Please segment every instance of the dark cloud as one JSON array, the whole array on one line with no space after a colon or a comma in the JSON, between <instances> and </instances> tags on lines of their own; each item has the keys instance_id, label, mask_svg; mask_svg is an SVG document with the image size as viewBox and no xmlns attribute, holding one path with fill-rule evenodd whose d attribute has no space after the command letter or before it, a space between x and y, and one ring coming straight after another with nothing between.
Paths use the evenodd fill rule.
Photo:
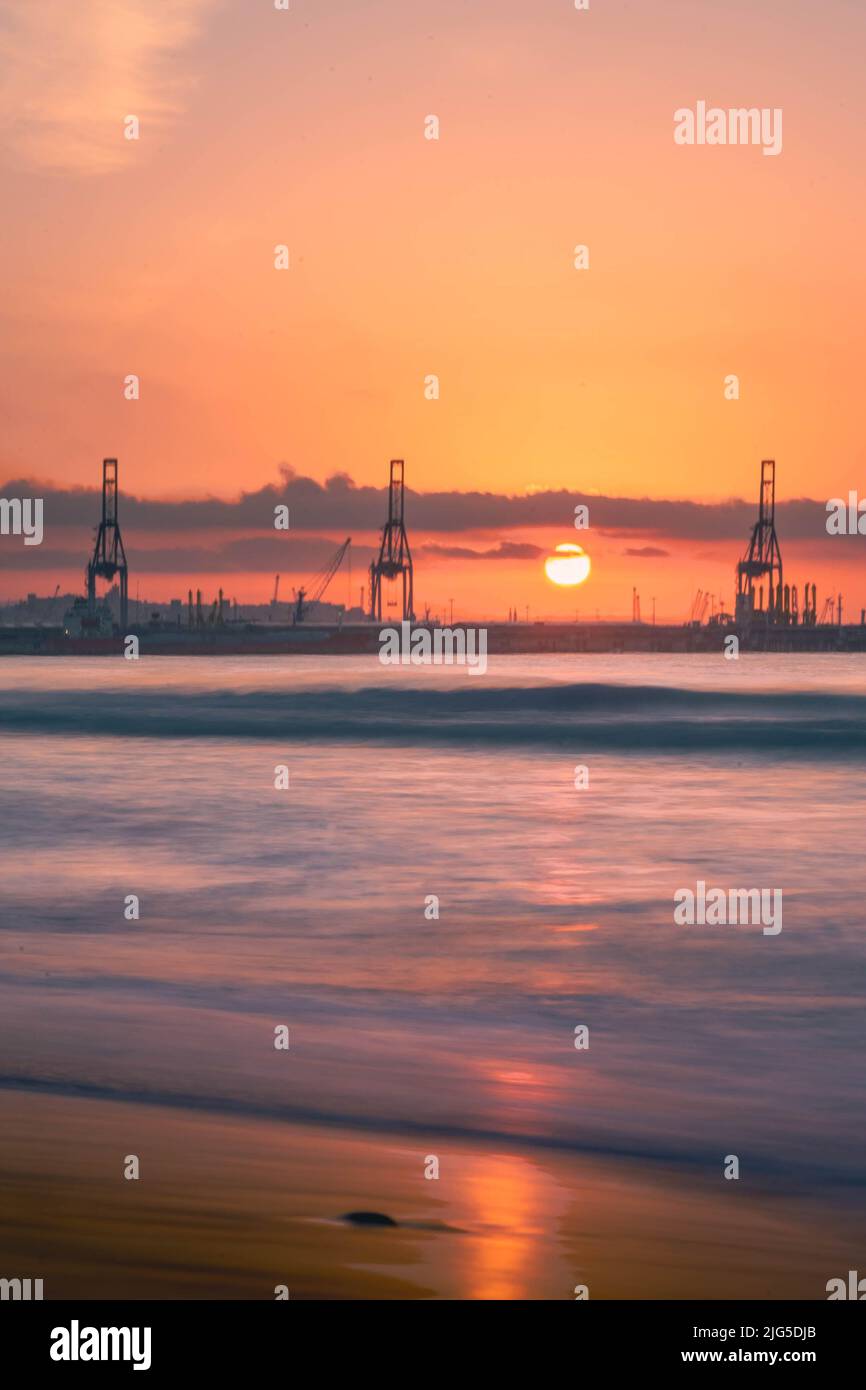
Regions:
<instances>
[{"instance_id":1,"label":"dark cloud","mask_svg":"<svg viewBox=\"0 0 866 1390\"><path fill-rule=\"evenodd\" d=\"M623 553L627 556L641 558L657 558L668 557L670 552L662 548L651 546L646 546L638 548L626 548Z\"/></svg>"},{"instance_id":2,"label":"dark cloud","mask_svg":"<svg viewBox=\"0 0 866 1390\"><path fill-rule=\"evenodd\" d=\"M231 539L212 547L204 547L196 545L146 548L131 545L128 536L125 543L130 566L137 573L165 574L202 573L222 574L252 572L307 574L323 568L337 549L333 540L321 537L279 537L266 535ZM42 570L65 571L85 569L87 541L80 550L44 545L28 547L18 538L1 538L0 543L0 559L4 568L21 572ZM374 554L371 546L353 544L351 550L352 569L367 569Z\"/></svg>"},{"instance_id":3,"label":"dark cloud","mask_svg":"<svg viewBox=\"0 0 866 1390\"><path fill-rule=\"evenodd\" d=\"M387 513L387 489L356 485L346 473L336 473L322 484L283 466L278 482L228 500L210 497L183 500L138 498L121 492L119 514L131 563L139 572L225 572L260 571L307 573L323 566L344 535L367 536L368 544L353 544L353 563L366 567L372 553L371 539L381 528ZM742 552L755 519L756 503L737 499L716 503L586 495L578 491L550 490L523 497L479 491L406 492L408 533L458 537L463 533L505 533L532 528L572 530L575 505L584 504L589 508L589 541L593 534L632 542L625 554L642 559L666 554L656 541L723 542ZM3 538L1 562L15 569L78 569L84 566L101 506L98 490L12 479L0 488L0 496L44 498L45 543L39 547L22 547L16 538ZM824 501L800 499L778 504L777 521L781 542L826 539ZM544 552L525 542L501 540L494 547L428 544L423 553L448 559L533 560ZM290 507L290 532L274 532L274 508L282 503Z\"/></svg>"},{"instance_id":4,"label":"dark cloud","mask_svg":"<svg viewBox=\"0 0 866 1390\"><path fill-rule=\"evenodd\" d=\"M528 543L505 541L493 548L479 550L467 547L445 546L433 543L426 544L420 548L423 554L437 557L453 559L488 560L515 559L519 560L537 558L545 553L544 549Z\"/></svg>"}]
</instances>

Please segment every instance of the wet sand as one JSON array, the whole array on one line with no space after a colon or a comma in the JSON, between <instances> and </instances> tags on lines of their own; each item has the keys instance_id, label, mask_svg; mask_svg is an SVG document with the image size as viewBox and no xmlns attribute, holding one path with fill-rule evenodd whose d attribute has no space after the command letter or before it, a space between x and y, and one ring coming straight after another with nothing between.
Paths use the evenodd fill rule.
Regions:
<instances>
[{"instance_id":1,"label":"wet sand","mask_svg":"<svg viewBox=\"0 0 866 1390\"><path fill-rule=\"evenodd\" d=\"M156 1107L6 1091L0 1152L4 1273L44 1278L47 1299L272 1299L282 1283L294 1299L573 1299L575 1284L587 1284L591 1298L823 1298L826 1279L847 1267L854 1237L849 1220L828 1221L826 1205L812 1217L801 1193L791 1197L723 1179L719 1171L693 1177L661 1164L470 1145L386 1136L182 1112ZM385 1213L397 1226L353 1226L340 1218L355 1210ZM133 1153L140 1158L141 1178L133 1182L122 1177L124 1158ZM439 1157L440 1179L424 1179L425 1157Z\"/></svg>"}]
</instances>

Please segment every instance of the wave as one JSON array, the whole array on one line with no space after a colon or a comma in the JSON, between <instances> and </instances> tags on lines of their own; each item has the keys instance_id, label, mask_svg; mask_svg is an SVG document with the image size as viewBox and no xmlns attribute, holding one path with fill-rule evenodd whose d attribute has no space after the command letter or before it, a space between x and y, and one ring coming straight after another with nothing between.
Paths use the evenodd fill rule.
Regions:
<instances>
[{"instance_id":1,"label":"wave","mask_svg":"<svg viewBox=\"0 0 866 1390\"><path fill-rule=\"evenodd\" d=\"M814 757L861 757L866 755L866 696L808 692L729 692L597 683L506 687L483 684L483 677L467 677L466 687L453 689L394 686L253 691L168 689L76 691L10 690L0 691L0 732L93 737L196 738L468 744L578 746L625 752L749 752Z\"/></svg>"},{"instance_id":2,"label":"wave","mask_svg":"<svg viewBox=\"0 0 866 1390\"><path fill-rule=\"evenodd\" d=\"M673 1144L668 1137L634 1136L605 1127L604 1133L594 1134L583 1125L578 1133L511 1125L507 1122L494 1126L447 1118L417 1119L398 1110L383 1115L370 1108L355 1111L327 1106L269 1102L249 1095L198 1094L156 1087L115 1085L45 1076L0 1074L0 1092L54 1096L72 1100L95 1101L180 1111L188 1114L307 1126L351 1132L428 1140L432 1132L440 1138L496 1145L515 1145L525 1149L649 1163L692 1170L699 1176L718 1163L718 1144L684 1140ZM838 1187L861 1193L866 1187L859 1160L861 1155L838 1145L832 1154L815 1160L788 1153L782 1160L777 1153L754 1148L750 1155L750 1171L756 1179L772 1180L774 1191Z\"/></svg>"}]
</instances>

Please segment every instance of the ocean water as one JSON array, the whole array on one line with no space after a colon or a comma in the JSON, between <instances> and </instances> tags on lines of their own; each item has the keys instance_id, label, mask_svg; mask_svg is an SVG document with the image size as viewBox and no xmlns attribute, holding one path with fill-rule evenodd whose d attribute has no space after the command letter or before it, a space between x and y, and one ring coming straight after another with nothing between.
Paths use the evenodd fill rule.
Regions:
<instances>
[{"instance_id":1,"label":"ocean water","mask_svg":"<svg viewBox=\"0 0 866 1390\"><path fill-rule=\"evenodd\" d=\"M0 666L0 1087L3 1262L47 1267L58 1295L256 1297L288 1264L297 1296L568 1297L579 1280L597 1296L823 1297L826 1280L862 1264L866 1216L864 1101L866 662L863 657L585 657L493 658L484 677L459 669L393 670L367 658L5 660ZM675 925L673 894L702 880L712 887L781 889L784 927ZM396 1220L395 1234L364 1235L340 1220L347 1211L371 1207ZM126 1155L141 1157L141 1184L123 1181ZM289 1051L273 1048L277 1026L289 1027ZM274 789L276 766L288 767L289 788ZM135 894L140 918L125 920L124 901ZM739 1158L740 1178L724 1179L728 1156ZM589 1028L589 1049L573 1046L579 1025Z\"/></svg>"}]
</instances>

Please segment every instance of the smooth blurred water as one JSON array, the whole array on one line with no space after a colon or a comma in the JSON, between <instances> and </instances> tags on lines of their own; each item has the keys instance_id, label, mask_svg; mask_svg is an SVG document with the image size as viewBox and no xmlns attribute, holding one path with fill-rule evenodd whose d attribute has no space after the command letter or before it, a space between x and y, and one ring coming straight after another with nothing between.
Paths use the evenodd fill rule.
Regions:
<instances>
[{"instance_id":1,"label":"smooth blurred water","mask_svg":"<svg viewBox=\"0 0 866 1390\"><path fill-rule=\"evenodd\" d=\"M735 1152L751 1173L830 1205L862 1204L864 1161L864 906L862 701L866 698L864 658L501 658L483 680L459 671L396 672L422 706L407 716L392 672L369 660L10 661L0 666L2 944L0 1023L2 1086L377 1130L523 1142L542 1150L628 1154L703 1171ZM714 886L782 888L785 926L775 938L752 926L674 926L673 894L701 879ZM799 734L767 753L754 729L774 727L772 690L785 690ZM721 703L624 696L618 686L720 692ZM665 720L692 730L681 751L661 751L653 733ZM624 752L594 734L605 720L639 729ZM290 1025L292 1071L274 1064L273 1028ZM125 895L140 897L140 921L123 920ZM575 1025L589 1025L590 1051L573 1048ZM290 789L274 790L275 764L290 768ZM121 724L113 724L111 691L126 703ZM575 764L589 767L589 787L574 788ZM332 732L305 733L318 709ZM758 701L733 710L724 699L739 692ZM542 687L542 704L520 697L524 684ZM439 920L424 918L428 895L439 897ZM212 733L230 709L232 734Z\"/></svg>"}]
</instances>

